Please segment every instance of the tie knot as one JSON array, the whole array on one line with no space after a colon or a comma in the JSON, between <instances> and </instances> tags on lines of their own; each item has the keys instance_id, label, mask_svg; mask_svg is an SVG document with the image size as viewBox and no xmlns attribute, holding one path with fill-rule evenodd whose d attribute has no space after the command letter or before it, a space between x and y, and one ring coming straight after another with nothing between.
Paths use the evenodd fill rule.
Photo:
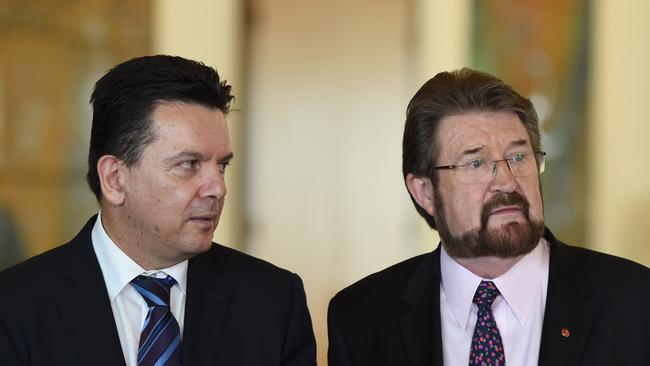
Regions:
<instances>
[{"instance_id":1,"label":"tie knot","mask_svg":"<svg viewBox=\"0 0 650 366\"><path fill-rule=\"evenodd\" d=\"M482 281L478 287L475 293L473 301L480 307L478 308L484 307L491 308L492 304L496 298L500 293L498 289L495 284L491 281Z\"/></svg>"},{"instance_id":2,"label":"tie knot","mask_svg":"<svg viewBox=\"0 0 650 366\"><path fill-rule=\"evenodd\" d=\"M143 298L146 302L148 306L169 306L170 298L170 292L171 288L176 282L174 278L170 276L163 278L158 278L140 275L133 279L131 282L133 286Z\"/></svg>"}]
</instances>

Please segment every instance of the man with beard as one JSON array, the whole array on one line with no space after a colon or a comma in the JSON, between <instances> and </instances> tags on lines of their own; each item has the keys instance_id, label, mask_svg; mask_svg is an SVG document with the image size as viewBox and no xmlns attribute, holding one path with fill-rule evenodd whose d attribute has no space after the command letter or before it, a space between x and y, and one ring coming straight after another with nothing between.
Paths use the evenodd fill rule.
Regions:
<instances>
[{"instance_id":1,"label":"man with beard","mask_svg":"<svg viewBox=\"0 0 650 366\"><path fill-rule=\"evenodd\" d=\"M343 290L331 300L328 315L330 365L605 365L648 365L650 358L650 269L627 260L567 245L557 240L544 225L542 196L539 175L545 168L545 154L541 149L537 115L531 103L500 80L488 74L467 69L438 74L422 86L408 105L403 144L403 173L406 186L417 210L432 228L439 232L441 243L435 251L410 259L370 276Z\"/></svg>"}]
</instances>

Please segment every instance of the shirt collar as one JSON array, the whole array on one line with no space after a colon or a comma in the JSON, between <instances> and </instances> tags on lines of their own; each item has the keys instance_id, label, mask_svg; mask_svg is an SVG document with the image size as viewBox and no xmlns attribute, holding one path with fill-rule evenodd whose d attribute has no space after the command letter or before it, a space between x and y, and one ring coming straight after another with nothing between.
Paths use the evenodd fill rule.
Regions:
<instances>
[{"instance_id":1,"label":"shirt collar","mask_svg":"<svg viewBox=\"0 0 650 366\"><path fill-rule=\"evenodd\" d=\"M104 277L110 301L112 302L133 279L139 275L162 277L166 274L174 278L183 294L185 295L186 291L188 260L186 260L168 268L147 271L138 264L119 248L108 235L103 226L100 212L91 233L92 243Z\"/></svg>"},{"instance_id":2,"label":"shirt collar","mask_svg":"<svg viewBox=\"0 0 650 366\"><path fill-rule=\"evenodd\" d=\"M545 291L544 285L548 274L549 247L547 241L543 237L536 247L505 273L499 277L491 279L500 291L501 295L521 323L525 323L528 318L530 308L535 297L530 295L531 291ZM478 286L483 279L470 271L451 258L441 246L441 285L450 308L458 325L466 330L473 302L473 297Z\"/></svg>"}]
</instances>

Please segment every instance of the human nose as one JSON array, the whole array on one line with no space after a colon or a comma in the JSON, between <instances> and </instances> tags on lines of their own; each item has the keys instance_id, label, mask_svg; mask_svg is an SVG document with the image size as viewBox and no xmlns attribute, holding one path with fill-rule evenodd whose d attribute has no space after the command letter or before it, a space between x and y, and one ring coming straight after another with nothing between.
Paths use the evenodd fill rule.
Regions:
<instances>
[{"instance_id":1,"label":"human nose","mask_svg":"<svg viewBox=\"0 0 650 366\"><path fill-rule=\"evenodd\" d=\"M492 190L504 192L513 192L516 188L517 183L516 182L510 166L507 159L493 161L493 164L491 172L493 174L493 178L491 184ZM499 169L499 163L503 162L506 167Z\"/></svg>"},{"instance_id":2,"label":"human nose","mask_svg":"<svg viewBox=\"0 0 650 366\"><path fill-rule=\"evenodd\" d=\"M206 197L212 197L218 200L222 199L226 194L227 191L226 186L224 173L220 170L218 166L216 166L212 169L206 169L202 177L202 181L199 190L199 196L203 198Z\"/></svg>"}]
</instances>

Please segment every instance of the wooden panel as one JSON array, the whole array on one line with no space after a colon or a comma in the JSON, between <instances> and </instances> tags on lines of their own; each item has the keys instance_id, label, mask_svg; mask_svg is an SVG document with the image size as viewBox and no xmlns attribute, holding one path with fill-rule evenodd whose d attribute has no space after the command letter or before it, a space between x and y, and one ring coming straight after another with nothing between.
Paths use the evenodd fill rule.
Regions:
<instances>
[{"instance_id":1,"label":"wooden panel","mask_svg":"<svg viewBox=\"0 0 650 366\"><path fill-rule=\"evenodd\" d=\"M97 209L95 200L85 183L86 162L91 118L91 111L88 101L94 83L109 67L126 59L147 53L150 47L150 5L148 1L44 1L5 0L0 7L0 206L5 214L5 222L13 222L27 255L33 255L70 239ZM3 238L11 236L0 232L0 247L11 244ZM2 250L1 255L7 255L8 251Z\"/></svg>"}]
</instances>

